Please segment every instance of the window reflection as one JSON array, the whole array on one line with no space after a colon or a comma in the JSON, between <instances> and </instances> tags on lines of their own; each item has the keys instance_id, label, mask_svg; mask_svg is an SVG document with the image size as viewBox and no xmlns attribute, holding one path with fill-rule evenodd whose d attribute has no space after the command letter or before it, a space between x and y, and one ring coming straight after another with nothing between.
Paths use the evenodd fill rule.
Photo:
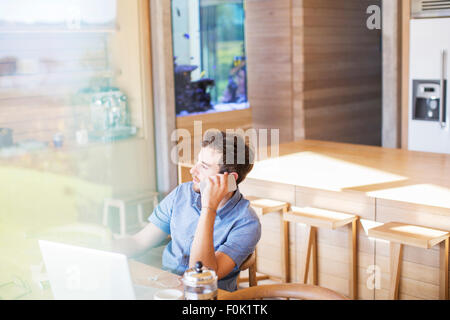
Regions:
<instances>
[{"instance_id":1,"label":"window reflection","mask_svg":"<svg viewBox=\"0 0 450 320\"><path fill-rule=\"evenodd\" d=\"M40 1L18 0L5 0L0 3L0 126L9 137L3 143L3 147L12 145L11 139L22 147L31 146L44 148L47 143L55 147L61 147L66 143L85 144L89 141L111 141L135 135L137 129L130 124L128 100L126 93L115 85L115 79L121 72L119 66L114 66L112 52L112 42L117 30L116 21L116 0L74 1L44 0Z\"/></svg>"},{"instance_id":2,"label":"window reflection","mask_svg":"<svg viewBox=\"0 0 450 320\"><path fill-rule=\"evenodd\" d=\"M115 26L116 14L116 0L41 0L37 1L33 0L2 0L0 3L0 26L3 31L8 30L13 32L26 31L35 32L39 30L45 30L52 29L56 31L64 31L64 29L90 28L94 27L99 28L111 28Z\"/></svg>"},{"instance_id":3,"label":"window reflection","mask_svg":"<svg viewBox=\"0 0 450 320\"><path fill-rule=\"evenodd\" d=\"M133 197L133 205L126 205L127 222L125 230L129 234L134 233L150 213L156 202L152 201L155 184L152 146L144 132L145 106L152 107L143 93L148 87L140 63L144 58L140 45L142 40L140 31L146 19L141 14L145 1L111 0L0 0L0 298L51 299L51 291L36 280L43 268L37 240L44 239L103 249L107 247L112 233L118 233L122 226L117 208L109 208L107 224L103 225L106 199L124 202ZM151 124L147 124L148 131L152 130Z\"/></svg>"}]
</instances>

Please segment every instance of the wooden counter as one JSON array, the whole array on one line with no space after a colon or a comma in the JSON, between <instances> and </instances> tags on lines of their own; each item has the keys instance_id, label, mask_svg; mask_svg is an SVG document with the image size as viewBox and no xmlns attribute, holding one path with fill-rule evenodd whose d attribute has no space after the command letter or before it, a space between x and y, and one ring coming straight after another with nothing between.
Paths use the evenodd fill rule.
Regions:
<instances>
[{"instance_id":1,"label":"wooden counter","mask_svg":"<svg viewBox=\"0 0 450 320\"><path fill-rule=\"evenodd\" d=\"M345 192L354 192L376 198L401 201L409 203L431 205L450 209L450 155L418 152L396 149L328 142L306 140L298 142L280 145L280 157L269 159L256 163L248 178L322 190Z\"/></svg>"},{"instance_id":2,"label":"wooden counter","mask_svg":"<svg viewBox=\"0 0 450 320\"><path fill-rule=\"evenodd\" d=\"M258 161L245 180L239 187L246 196L259 196L286 201L297 206L311 206L350 213L360 216L358 251L359 299L387 299L389 284L389 243L379 240L369 239L366 234L368 229L381 223L392 221L408 223L450 231L450 155L416 152L404 150L319 141L305 140L279 146L279 157ZM437 299L439 295L439 251L443 248L421 249L406 246L404 250L400 288L400 299ZM319 229L318 244L319 285L335 290L348 295L347 230L328 231ZM280 220L278 214L274 213L262 217L263 232L259 247L258 265L259 271L281 276L280 251ZM290 225L291 281L299 281L302 251L302 241L305 236L305 225Z\"/></svg>"}]
</instances>

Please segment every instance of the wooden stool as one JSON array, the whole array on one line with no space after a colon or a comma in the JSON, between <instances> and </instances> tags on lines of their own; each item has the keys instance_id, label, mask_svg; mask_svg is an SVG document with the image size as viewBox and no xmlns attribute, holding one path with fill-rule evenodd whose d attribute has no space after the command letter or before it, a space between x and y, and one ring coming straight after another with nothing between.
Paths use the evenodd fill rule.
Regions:
<instances>
[{"instance_id":1,"label":"wooden stool","mask_svg":"<svg viewBox=\"0 0 450 320\"><path fill-rule=\"evenodd\" d=\"M240 267L240 271L244 271L248 269L249 271L249 278L248 276L249 285L250 287L255 286L257 285L256 268L256 253L255 251L251 254L250 254ZM243 281L248 280L242 278L238 278L238 284Z\"/></svg>"},{"instance_id":2,"label":"wooden stool","mask_svg":"<svg viewBox=\"0 0 450 320\"><path fill-rule=\"evenodd\" d=\"M116 197L112 198L107 198L104 200L103 215L103 225L108 227L108 223L110 211L110 207L116 207L119 211L120 230L118 234L115 235L118 237L125 237L127 233L126 208L133 205L137 206L138 223L139 227L143 227L148 223L144 221L144 217L143 205L152 201L154 208L158 205L158 193L151 191L144 191L144 192L127 196Z\"/></svg>"},{"instance_id":3,"label":"wooden stool","mask_svg":"<svg viewBox=\"0 0 450 320\"><path fill-rule=\"evenodd\" d=\"M368 236L373 238L386 240L390 242L390 272L391 278L390 283L389 298L395 300L399 299L399 288L401 269L402 250L404 245L408 245L420 248L428 249L444 241L440 251L440 299L448 299L448 284L449 280L448 276L449 248L449 232L425 227L406 224L395 222L390 222L368 230Z\"/></svg>"},{"instance_id":4,"label":"wooden stool","mask_svg":"<svg viewBox=\"0 0 450 320\"><path fill-rule=\"evenodd\" d=\"M341 227L348 225L350 226L349 239L349 246L351 250L349 265L350 266L349 289L349 295L353 300L358 298L357 290L358 286L357 273L357 226L358 216L350 214L321 209L309 207L292 207L291 211L284 214L284 221L305 224L308 226L303 260L304 262L301 279L305 285L307 282L311 255L312 257L312 276L314 285L318 285L317 241L317 228L321 228L334 230Z\"/></svg>"},{"instance_id":5,"label":"wooden stool","mask_svg":"<svg viewBox=\"0 0 450 320\"><path fill-rule=\"evenodd\" d=\"M271 276L267 275L261 276L256 277L256 283L260 280L265 280L269 279L280 280L286 283L290 281L290 276L289 247L289 227L288 223L283 220L283 215L281 216L281 232L282 264L283 262L282 269L285 272L281 279ZM249 196L251 197L244 197L250 201L250 206L254 209L259 218L268 213L280 211L282 214L286 213L289 210L290 204L287 202ZM257 256L257 249L255 249L255 270L257 270L256 258ZM248 279L244 278L241 280L244 281Z\"/></svg>"}]
</instances>

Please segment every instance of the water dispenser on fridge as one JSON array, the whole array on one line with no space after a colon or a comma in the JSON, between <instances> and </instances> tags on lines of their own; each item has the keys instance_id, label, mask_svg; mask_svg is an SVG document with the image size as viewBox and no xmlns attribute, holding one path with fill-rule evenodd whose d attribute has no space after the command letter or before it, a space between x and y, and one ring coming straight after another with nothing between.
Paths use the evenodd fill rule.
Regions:
<instances>
[{"instance_id":1,"label":"water dispenser on fridge","mask_svg":"<svg viewBox=\"0 0 450 320\"><path fill-rule=\"evenodd\" d=\"M445 92L446 82L444 82L444 89L443 91L439 81L421 80L413 80L413 106L412 119L415 120L432 121L437 122L440 120L441 112L443 113L443 118L445 118L445 108L441 108L441 103L446 100L445 97ZM442 92L444 92L444 99L442 99Z\"/></svg>"}]
</instances>

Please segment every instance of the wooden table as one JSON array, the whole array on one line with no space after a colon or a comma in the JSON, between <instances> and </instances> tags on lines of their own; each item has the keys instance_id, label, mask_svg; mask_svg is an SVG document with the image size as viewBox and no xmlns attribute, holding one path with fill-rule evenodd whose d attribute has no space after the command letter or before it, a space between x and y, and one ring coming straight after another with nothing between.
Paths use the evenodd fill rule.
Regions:
<instances>
[{"instance_id":1,"label":"wooden table","mask_svg":"<svg viewBox=\"0 0 450 320\"><path fill-rule=\"evenodd\" d=\"M129 260L129 266L132 279L133 283L138 285L151 287L165 289L169 289L163 285L169 286L173 289L179 290L183 292L183 285L181 279L182 277L177 275L160 269L156 267L145 264L134 260ZM227 292L220 289L218 291L218 299L220 300L222 295ZM158 277L160 280L160 282L151 280L152 277ZM159 284L162 282L164 285Z\"/></svg>"},{"instance_id":2,"label":"wooden table","mask_svg":"<svg viewBox=\"0 0 450 320\"><path fill-rule=\"evenodd\" d=\"M134 284L144 286L163 289L169 289L164 285L168 286L172 289L183 291L183 286L181 280L182 277L153 266L142 263L135 260L129 259L128 262L132 280ZM44 290L39 292L35 292L26 295L21 299L28 300L53 300L54 298L50 286ZM220 300L222 295L228 292L218 288L218 299ZM152 277L158 277L160 282L151 280ZM160 285L161 281L163 285Z\"/></svg>"},{"instance_id":3,"label":"wooden table","mask_svg":"<svg viewBox=\"0 0 450 320\"><path fill-rule=\"evenodd\" d=\"M416 152L404 150L339 143L304 140L279 146L279 157L271 158L256 162L254 167L240 187L241 192L247 196L257 196L286 201L296 206L310 206L355 214L361 217L358 242L359 283L358 287L360 299L387 299L389 284L389 243L368 238L366 233L369 228L390 221L413 224L446 230L450 230L450 155ZM404 251L400 298L417 299L437 299L439 295L439 251L442 247L431 249L408 248ZM319 230L318 236L319 248L319 284L348 295L347 231L333 231ZM281 276L280 255L280 219L276 213L262 217L263 233L258 250L258 271ZM305 235L305 226L290 224L291 258L291 273L294 281L299 281L302 250L301 241Z\"/></svg>"}]
</instances>

